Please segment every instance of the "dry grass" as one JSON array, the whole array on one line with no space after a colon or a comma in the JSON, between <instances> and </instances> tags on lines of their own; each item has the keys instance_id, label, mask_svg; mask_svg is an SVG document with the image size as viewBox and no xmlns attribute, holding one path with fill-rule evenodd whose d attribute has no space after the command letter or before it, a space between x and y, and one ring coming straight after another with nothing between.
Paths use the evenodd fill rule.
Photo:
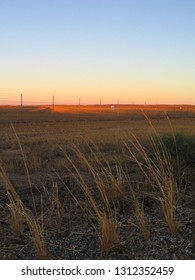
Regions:
<instances>
[{"instance_id":1,"label":"dry grass","mask_svg":"<svg viewBox=\"0 0 195 280\"><path fill-rule=\"evenodd\" d=\"M148 219L146 217L144 209L144 197L141 197L141 192L141 191L138 184L137 183L137 187L135 191L133 186L131 186L131 196L134 212L135 218L136 216L137 225L142 232L142 233L144 237L145 241L149 241L148 240L150 236L150 228ZM141 202L140 203L140 198L141 198Z\"/></svg>"},{"instance_id":2,"label":"dry grass","mask_svg":"<svg viewBox=\"0 0 195 280\"><path fill-rule=\"evenodd\" d=\"M22 237L25 229L34 245L37 258L43 259L47 257L47 250L44 238L44 234L47 229L57 231L67 226L64 218L66 214L65 209L69 209L62 195L66 195L71 204L71 196L84 211L79 211L79 215L87 214L88 221L93 225L97 234L102 252L108 253L113 250L119 248L121 243L121 225L125 227L129 216L132 215L136 225L146 241L151 237L152 227L145 206L145 196L149 196L153 201L158 202L163 218L171 233L176 235L178 231L179 221L177 214L180 191L180 165L179 158L175 159L178 169L176 178L173 168L171 155L159 136L162 133L169 131L173 134L173 142L175 142L173 130L165 119L157 119L151 124L149 118L146 123L141 119L132 120L103 122L96 121L94 126L94 122L46 123L44 129L42 124L16 124L11 126L5 125L0 132L0 142L3 143L6 138L5 149L1 149L0 176L7 193L10 222L11 228L17 235ZM27 187L30 191L28 195L32 201L31 210L23 202L23 198L18 195L18 182L12 183L2 166L11 173L17 174L23 170L22 176L27 178ZM46 182L40 182L43 192L39 194L41 201L35 197L31 175L31 173L48 173L51 179L52 187ZM183 131L191 135L195 126L193 122L189 123L187 118L179 121L174 120L173 125L178 131L182 127ZM145 140L149 138L153 156L144 144ZM76 213L70 210L70 219L73 224ZM66 194L61 189L62 185L66 185ZM143 185L143 189L139 189L139 181ZM69 179L65 182L64 177Z\"/></svg>"},{"instance_id":3,"label":"dry grass","mask_svg":"<svg viewBox=\"0 0 195 280\"><path fill-rule=\"evenodd\" d=\"M150 139L152 150L153 158L144 146L140 142L135 136L134 141L130 141L137 153L131 151L127 143L125 143L126 147L129 152L132 159L136 162L147 179L150 185L154 198L160 202L165 219L167 225L169 229L172 234L176 234L178 227L178 222L176 217L176 213L179 196L179 190L176 178L175 178L173 169L172 164L172 160L169 152L162 142L160 136L156 137L157 135L156 131L152 125L155 132L155 136L151 136Z\"/></svg>"},{"instance_id":4,"label":"dry grass","mask_svg":"<svg viewBox=\"0 0 195 280\"><path fill-rule=\"evenodd\" d=\"M30 231L30 237L35 245L36 253L37 258L41 259L45 258L47 254L43 235L43 228L41 227L37 217L34 216L31 211L26 208L17 192L16 192L14 187L10 181L1 165L0 168L0 177L5 186L7 193L9 201L8 208L10 210L11 216L11 225L14 231L18 234L22 235L23 231L23 228L21 220L25 222L27 224Z\"/></svg>"},{"instance_id":5,"label":"dry grass","mask_svg":"<svg viewBox=\"0 0 195 280\"><path fill-rule=\"evenodd\" d=\"M2 166L0 166L0 177L4 183L6 188L7 194L9 201L8 208L10 212L11 216L11 222L12 228L16 234L22 235L23 229L23 222L25 221L29 229L31 234L31 238L35 246L37 258L43 259L47 256L46 250L45 243L44 245L43 229L39 223L36 211L36 207L34 197L32 190L32 185L28 168L23 150L21 144L20 140L12 123L11 125L13 130L19 146L22 155L23 161L25 167L29 185L31 193L31 199L33 200L35 215L35 217L30 210L26 208L22 201L20 197L17 193L12 183L11 183Z\"/></svg>"},{"instance_id":6,"label":"dry grass","mask_svg":"<svg viewBox=\"0 0 195 280\"><path fill-rule=\"evenodd\" d=\"M108 190L106 184L105 177L102 176L97 165L97 160L101 168L105 169L99 160L98 155L94 154L96 159L95 164L91 164L91 163L83 153L75 145L74 150L77 156L77 164L80 160L80 163L86 167L90 175L93 180L93 184L95 184L95 192L91 187L91 183L83 176L78 167L68 155L64 152L66 158L73 169L72 171L66 164L66 169L70 172L80 186L84 193L95 215L96 221L99 226L100 230L97 229L98 235L100 236L100 240L101 248L102 252L108 252L112 250L117 248L120 244L119 237L119 231L118 224L116 218L115 207L113 208L111 207L108 195ZM116 184L116 183L111 187L111 191ZM100 202L98 198L98 197L100 197Z\"/></svg>"},{"instance_id":7,"label":"dry grass","mask_svg":"<svg viewBox=\"0 0 195 280\"><path fill-rule=\"evenodd\" d=\"M114 219L113 214L109 215L109 217L104 213L102 213L102 215L100 219L99 220L100 229L101 233L101 239L100 243L102 251L103 252L109 252L114 249L116 249L118 248L120 244L119 235L119 230L118 225L116 220Z\"/></svg>"},{"instance_id":8,"label":"dry grass","mask_svg":"<svg viewBox=\"0 0 195 280\"><path fill-rule=\"evenodd\" d=\"M63 221L66 217L67 218L66 214L64 210L64 205L60 200L59 189L58 184L53 182L53 183L50 189L48 190L45 186L44 189L44 197L46 201L47 199L47 206L44 212L44 222L43 220L44 225L48 228L54 228L60 230L61 226L62 228Z\"/></svg>"},{"instance_id":9,"label":"dry grass","mask_svg":"<svg viewBox=\"0 0 195 280\"><path fill-rule=\"evenodd\" d=\"M23 231L24 227L23 225L24 219L24 218L21 211L21 205L17 204L20 203L21 203L21 201L17 199L18 200L14 200L13 196L8 192L9 204L7 206L10 212L11 217L10 218L10 222L12 230L19 236L22 236Z\"/></svg>"}]
</instances>

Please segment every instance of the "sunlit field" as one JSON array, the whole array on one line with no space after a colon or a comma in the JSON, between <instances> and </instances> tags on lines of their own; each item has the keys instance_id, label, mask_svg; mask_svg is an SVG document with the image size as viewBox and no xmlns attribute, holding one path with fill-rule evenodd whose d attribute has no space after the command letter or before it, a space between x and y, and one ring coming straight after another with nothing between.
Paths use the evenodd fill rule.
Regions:
<instances>
[{"instance_id":1,"label":"sunlit field","mask_svg":"<svg viewBox=\"0 0 195 280\"><path fill-rule=\"evenodd\" d=\"M112 104L110 105L92 105L88 106L80 105L71 106L57 105L51 106L47 105L41 106L0 106L0 121L11 121L15 122L22 121L41 121L54 121L93 120L117 120L133 118L140 118L142 111L146 111L148 115L152 115L154 117L160 117L166 114L173 118L180 117L190 117L195 115L195 106L191 105L128 105L124 105Z\"/></svg>"},{"instance_id":2,"label":"sunlit field","mask_svg":"<svg viewBox=\"0 0 195 280\"><path fill-rule=\"evenodd\" d=\"M79 106L22 106L0 106L0 224L1 228L0 245L0 259L164 259L195 259L195 241L194 236L195 218L195 106L185 105L170 106L162 105L157 106L118 105Z\"/></svg>"}]
</instances>

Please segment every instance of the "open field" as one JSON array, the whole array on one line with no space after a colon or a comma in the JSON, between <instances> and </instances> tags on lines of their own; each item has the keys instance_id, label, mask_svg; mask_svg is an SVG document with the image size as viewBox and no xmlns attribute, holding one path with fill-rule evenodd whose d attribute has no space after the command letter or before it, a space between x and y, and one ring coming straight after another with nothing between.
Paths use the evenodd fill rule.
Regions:
<instances>
[{"instance_id":1,"label":"open field","mask_svg":"<svg viewBox=\"0 0 195 280\"><path fill-rule=\"evenodd\" d=\"M19 107L0 106L0 225L1 229L0 244L0 259L33 259L37 258L52 259L195 259L195 240L194 236L195 226L195 144L195 106L139 106L133 105L129 106L115 105L105 106L55 106L53 113L50 106L32 107L23 107L22 115ZM170 149L160 140L159 135L169 135Z\"/></svg>"},{"instance_id":2,"label":"open field","mask_svg":"<svg viewBox=\"0 0 195 280\"><path fill-rule=\"evenodd\" d=\"M86 106L82 105L81 106L59 105L51 106L47 105L37 106L23 106L21 111L21 106L0 106L0 121L15 121L13 122L22 121L64 121L87 120L119 120L131 118L137 118L142 117L141 111L147 112L147 114L157 118L163 117L166 112L171 118L184 117L195 117L195 106L191 105L125 105L111 104L109 105L90 105Z\"/></svg>"}]
</instances>

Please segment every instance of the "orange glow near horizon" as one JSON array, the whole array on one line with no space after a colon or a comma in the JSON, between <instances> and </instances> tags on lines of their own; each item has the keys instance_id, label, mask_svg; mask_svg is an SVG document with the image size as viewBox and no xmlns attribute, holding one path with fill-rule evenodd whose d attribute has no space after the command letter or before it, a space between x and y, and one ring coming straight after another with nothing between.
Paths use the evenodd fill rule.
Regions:
<instances>
[{"instance_id":1,"label":"orange glow near horizon","mask_svg":"<svg viewBox=\"0 0 195 280\"><path fill-rule=\"evenodd\" d=\"M78 104L79 96L81 104L98 104L101 98L102 104L114 103L129 104L135 103L140 104L195 104L195 81L194 77L195 53L194 42L195 34L193 13L195 2L190 0L188 4L183 1L178 1L177 5L172 1L156 1L152 4L145 0L135 1L92 1L88 0L58 1L35 1L10 1L2 1L0 22L1 32L0 104L19 104L22 92L24 104L39 104L52 103L52 96L55 96L55 102L62 104Z\"/></svg>"},{"instance_id":2,"label":"orange glow near horizon","mask_svg":"<svg viewBox=\"0 0 195 280\"><path fill-rule=\"evenodd\" d=\"M23 100L24 104L35 104L52 103L52 96L55 96L55 104L78 104L80 97L80 104L99 104L101 99L102 104L109 104L113 103L130 104L134 103L141 104L195 104L194 91L193 87L184 87L186 86L175 87L172 85L163 85L159 86L145 83L139 84L118 84L116 83L111 85L104 83L105 84L85 85L73 85L39 86L35 85L25 86L21 89L16 90L10 86L6 88L1 96L1 104L14 104L16 105L20 103L20 94L23 93ZM12 94L12 93L17 91L17 93Z\"/></svg>"}]
</instances>

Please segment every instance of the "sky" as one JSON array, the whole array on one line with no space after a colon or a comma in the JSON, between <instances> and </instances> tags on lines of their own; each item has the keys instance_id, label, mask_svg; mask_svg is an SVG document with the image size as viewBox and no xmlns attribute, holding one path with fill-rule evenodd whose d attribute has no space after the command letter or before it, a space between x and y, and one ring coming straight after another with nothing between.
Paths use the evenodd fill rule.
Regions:
<instances>
[{"instance_id":1,"label":"sky","mask_svg":"<svg viewBox=\"0 0 195 280\"><path fill-rule=\"evenodd\" d=\"M159 104L195 104L195 0L70 0L0 0L0 104L19 104L22 92L24 104L39 104L52 102L52 96L55 96L55 102L61 104L78 104L80 98L81 104L94 104L99 103L101 98L102 104L110 103Z\"/></svg>"}]
</instances>

